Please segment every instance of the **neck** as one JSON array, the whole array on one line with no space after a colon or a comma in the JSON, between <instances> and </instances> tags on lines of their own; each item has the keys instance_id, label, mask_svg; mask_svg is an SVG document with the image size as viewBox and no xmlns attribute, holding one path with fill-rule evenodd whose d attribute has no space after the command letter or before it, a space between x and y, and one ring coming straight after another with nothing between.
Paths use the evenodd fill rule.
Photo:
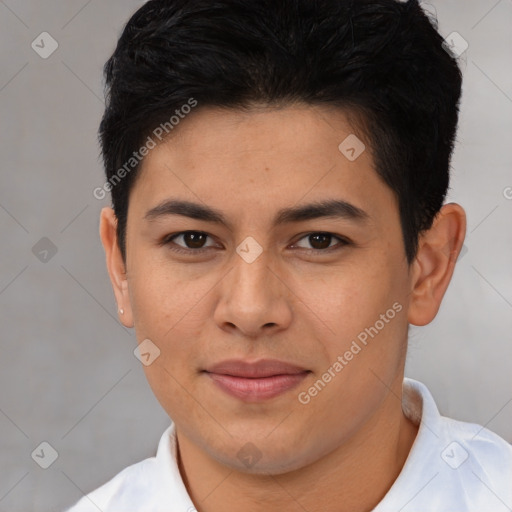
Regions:
<instances>
[{"instance_id":1,"label":"neck","mask_svg":"<svg viewBox=\"0 0 512 512\"><path fill-rule=\"evenodd\" d=\"M269 510L340 512L369 512L381 501L400 473L417 433L417 426L404 416L401 407L401 380L384 401L382 406L354 436L326 456L306 466L288 473L260 475L245 473L221 464L212 458L177 430L179 468L187 489L199 512L225 512L227 502L230 510L247 510L253 512L265 512Z\"/></svg>"}]
</instances>

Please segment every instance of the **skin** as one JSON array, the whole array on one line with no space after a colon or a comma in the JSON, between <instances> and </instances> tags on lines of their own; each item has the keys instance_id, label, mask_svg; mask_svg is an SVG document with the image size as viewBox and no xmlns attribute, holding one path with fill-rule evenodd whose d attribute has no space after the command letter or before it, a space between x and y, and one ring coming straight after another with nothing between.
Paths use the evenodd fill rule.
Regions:
<instances>
[{"instance_id":1,"label":"skin","mask_svg":"<svg viewBox=\"0 0 512 512\"><path fill-rule=\"evenodd\" d=\"M134 327L138 342L148 338L161 350L160 356L143 370L158 400L177 426L180 471L198 512L235 510L262 511L370 511L381 500L401 471L418 430L402 413L401 402L408 325L426 325L434 319L449 283L467 228L464 210L457 203L444 204L431 229L421 236L418 255L411 265L407 264L395 195L376 174L369 146L355 161L349 161L337 147L350 133L364 139L341 110L296 105L279 109L261 108L246 112L208 108L199 109L182 121L172 137L147 154L129 198L126 263L122 258L116 238L114 213L109 207L102 210L100 231L117 305L125 311L119 318L126 327ZM203 371L206 366L232 357L253 361L269 357L286 361L311 371L298 387L260 403L247 403L220 390ZM343 218L320 218L274 226L273 219L279 209L329 199L343 199L368 213L366 223ZM309 389L366 328L372 326L396 302L403 307L308 404L299 403L298 394ZM228 226L172 214L148 220L145 213L171 197L214 207L227 218ZM160 244L166 236L190 230L208 234L201 244L209 248L203 254L192 254L196 246L182 237ZM248 264L235 250L250 235L264 250L254 262ZM236 453L249 442L261 457L249 467ZM323 245L307 236L319 232L335 235ZM172 246L188 250L188 254L175 253ZM345 237L352 242L344 246L337 237ZM326 254L325 245L339 248Z\"/></svg>"}]
</instances>

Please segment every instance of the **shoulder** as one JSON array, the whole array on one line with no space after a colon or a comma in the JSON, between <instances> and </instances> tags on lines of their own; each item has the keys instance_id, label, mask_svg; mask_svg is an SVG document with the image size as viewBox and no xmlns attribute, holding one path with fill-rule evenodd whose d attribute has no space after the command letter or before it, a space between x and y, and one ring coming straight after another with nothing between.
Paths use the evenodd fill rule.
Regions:
<instances>
[{"instance_id":1,"label":"shoulder","mask_svg":"<svg viewBox=\"0 0 512 512\"><path fill-rule=\"evenodd\" d=\"M476 511L484 510L503 511L510 511L512 506L512 446L499 436L480 425L455 420L441 416L439 424L441 428L440 435L442 442L440 456L442 461L440 474L444 479L445 484L449 482L453 490L459 494L458 502L465 507L461 510Z\"/></svg>"},{"instance_id":2,"label":"shoulder","mask_svg":"<svg viewBox=\"0 0 512 512\"><path fill-rule=\"evenodd\" d=\"M156 460L154 456L127 467L121 471L110 480L97 489L82 497L73 507L69 508L66 512L98 512L98 509L105 511L112 511L116 510L116 503L132 496L137 498L135 502L131 501L131 505L136 506L136 501L144 498L151 492L152 480L151 475L156 471Z\"/></svg>"},{"instance_id":3,"label":"shoulder","mask_svg":"<svg viewBox=\"0 0 512 512\"><path fill-rule=\"evenodd\" d=\"M512 505L512 446L499 436L480 425L456 420L440 415L432 395L422 383L405 378L402 407L405 415L419 426L417 436L401 473L387 494L374 512L390 512L398 510L405 512L416 512L420 510L442 512L479 512L490 509L494 512L510 512Z\"/></svg>"},{"instance_id":4,"label":"shoulder","mask_svg":"<svg viewBox=\"0 0 512 512\"><path fill-rule=\"evenodd\" d=\"M443 450L442 455L443 460L451 467L455 466L461 467L467 463L469 470L484 482L497 485L501 482L508 489L512 489L512 445L495 433L480 425L456 420L441 416L439 424L442 429L441 436L446 441L452 440Z\"/></svg>"},{"instance_id":5,"label":"shoulder","mask_svg":"<svg viewBox=\"0 0 512 512\"><path fill-rule=\"evenodd\" d=\"M125 468L105 484L85 496L66 512L119 512L125 512L129 510L152 512L166 511L171 503L179 510L193 510L192 503L181 478L177 464L176 453L176 443L174 423L161 436L156 456L148 458Z\"/></svg>"},{"instance_id":6,"label":"shoulder","mask_svg":"<svg viewBox=\"0 0 512 512\"><path fill-rule=\"evenodd\" d=\"M452 469L462 468L468 461L468 467L475 471L479 470L483 477L495 477L495 481L501 481L504 476L508 477L507 486L512 488L512 445L495 433L478 424L456 420L441 415L438 410L433 397L425 385L419 382L406 379L405 386L421 397L421 425L433 434L432 440L437 447L441 449L441 459Z\"/></svg>"},{"instance_id":7,"label":"shoulder","mask_svg":"<svg viewBox=\"0 0 512 512\"><path fill-rule=\"evenodd\" d=\"M471 459L474 466L489 467L487 473L501 474L505 471L512 472L512 446L497 434L478 424L456 420L441 415L438 410L433 397L425 385L411 379L405 379L404 387L409 395L416 393L416 401L422 404L416 407L419 409L419 418L423 427L430 430L442 451L441 456L450 467L456 465L460 462L460 466Z\"/></svg>"}]
</instances>

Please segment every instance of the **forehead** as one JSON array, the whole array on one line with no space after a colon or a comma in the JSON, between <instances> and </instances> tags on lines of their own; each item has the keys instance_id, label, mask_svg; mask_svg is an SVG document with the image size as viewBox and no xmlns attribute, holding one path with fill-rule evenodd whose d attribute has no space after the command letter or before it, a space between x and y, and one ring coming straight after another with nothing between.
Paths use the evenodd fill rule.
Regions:
<instances>
[{"instance_id":1,"label":"forehead","mask_svg":"<svg viewBox=\"0 0 512 512\"><path fill-rule=\"evenodd\" d=\"M150 151L143 161L130 198L147 209L157 206L171 196L195 202L200 202L239 216L241 210L252 210L260 216L292 204L323 201L327 199L343 199L373 216L378 215L379 207L394 206L393 193L376 174L369 144L364 135L342 110L308 106L278 108L262 108L246 111L209 108L199 109L182 121L172 136Z\"/></svg>"}]
</instances>

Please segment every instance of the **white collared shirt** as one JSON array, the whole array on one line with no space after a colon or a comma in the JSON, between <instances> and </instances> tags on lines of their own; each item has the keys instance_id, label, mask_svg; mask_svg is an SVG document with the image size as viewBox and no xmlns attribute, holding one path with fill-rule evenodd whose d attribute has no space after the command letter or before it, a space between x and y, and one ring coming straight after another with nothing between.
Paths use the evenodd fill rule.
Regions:
<instances>
[{"instance_id":1,"label":"white collared shirt","mask_svg":"<svg viewBox=\"0 0 512 512\"><path fill-rule=\"evenodd\" d=\"M440 415L433 398L425 385L412 379L404 378L402 407L406 416L420 426L416 438L402 471L382 501L374 508L374 512L512 512L512 446L500 437L479 425L453 420ZM126 468L105 484L83 498L66 512L133 512L196 512L183 482L177 464L177 450L174 423L161 436L156 455Z\"/></svg>"}]
</instances>

